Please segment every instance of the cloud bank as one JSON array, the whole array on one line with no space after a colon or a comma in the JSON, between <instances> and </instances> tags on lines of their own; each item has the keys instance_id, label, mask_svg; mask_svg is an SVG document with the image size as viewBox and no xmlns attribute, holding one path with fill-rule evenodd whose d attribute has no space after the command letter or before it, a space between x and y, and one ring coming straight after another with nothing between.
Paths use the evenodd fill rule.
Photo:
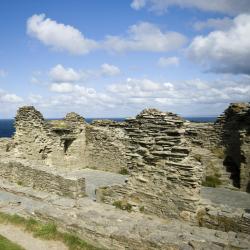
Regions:
<instances>
[{"instance_id":1,"label":"cloud bank","mask_svg":"<svg viewBox=\"0 0 250 250\"><path fill-rule=\"evenodd\" d=\"M177 6L183 8L194 8L198 9L202 11L208 11L217 12L235 15L235 14L239 14L243 12L249 12L250 10L250 1L248 0L211 0L207 1L199 0L133 0L131 3L131 7L136 10L139 10L145 7L152 11L160 13L166 12L169 8L173 6Z\"/></svg>"},{"instance_id":2,"label":"cloud bank","mask_svg":"<svg viewBox=\"0 0 250 250\"><path fill-rule=\"evenodd\" d=\"M228 30L222 31L220 30L211 32L206 36L199 36L195 37L190 45L187 50L188 57L195 62L199 64L202 64L205 70L211 71L219 73L246 74L250 74L250 66L249 62L250 54L250 14L241 14L234 19L232 25Z\"/></svg>"}]
</instances>

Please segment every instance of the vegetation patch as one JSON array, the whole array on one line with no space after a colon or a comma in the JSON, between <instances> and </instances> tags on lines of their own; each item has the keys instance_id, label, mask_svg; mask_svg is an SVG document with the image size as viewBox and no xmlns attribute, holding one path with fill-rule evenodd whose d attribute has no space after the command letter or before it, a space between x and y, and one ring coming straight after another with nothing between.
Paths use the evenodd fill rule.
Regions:
<instances>
[{"instance_id":1,"label":"vegetation patch","mask_svg":"<svg viewBox=\"0 0 250 250\"><path fill-rule=\"evenodd\" d=\"M58 231L56 224L52 223L43 223L32 218L27 219L17 215L11 215L0 212L0 223L8 223L23 227L26 231L33 233L33 236L48 240L56 240L64 242L65 245L68 246L69 250L101 250L101 249L93 246L76 236L72 233ZM1 247L1 237L0 239L0 249L7 250L23 250L23 248L5 248Z\"/></svg>"},{"instance_id":2,"label":"vegetation patch","mask_svg":"<svg viewBox=\"0 0 250 250\"><path fill-rule=\"evenodd\" d=\"M128 175L129 173L129 171L125 168L120 168L122 169L118 172L123 175Z\"/></svg>"},{"instance_id":3,"label":"vegetation patch","mask_svg":"<svg viewBox=\"0 0 250 250\"><path fill-rule=\"evenodd\" d=\"M140 212L144 212L145 211L145 207L143 206L142 206L139 208Z\"/></svg>"},{"instance_id":4,"label":"vegetation patch","mask_svg":"<svg viewBox=\"0 0 250 250\"><path fill-rule=\"evenodd\" d=\"M114 204L113 205L117 208L124 210L128 210L126 211L130 212L132 211L132 205L125 201L116 201L112 203Z\"/></svg>"},{"instance_id":5,"label":"vegetation patch","mask_svg":"<svg viewBox=\"0 0 250 250\"><path fill-rule=\"evenodd\" d=\"M206 176L205 182L204 180L202 183L202 185L208 187L214 187L214 188L220 185L221 185L221 180L219 178L219 173L218 175L210 176Z\"/></svg>"},{"instance_id":6,"label":"vegetation patch","mask_svg":"<svg viewBox=\"0 0 250 250\"><path fill-rule=\"evenodd\" d=\"M23 186L23 182L21 181L17 181L17 184L21 186Z\"/></svg>"},{"instance_id":7,"label":"vegetation patch","mask_svg":"<svg viewBox=\"0 0 250 250\"><path fill-rule=\"evenodd\" d=\"M223 159L225 158L225 153L224 149L220 147L215 147L217 148L213 148L212 147L211 152L215 154L218 158Z\"/></svg>"},{"instance_id":8,"label":"vegetation patch","mask_svg":"<svg viewBox=\"0 0 250 250\"><path fill-rule=\"evenodd\" d=\"M14 243L10 241L6 238L1 235L0 236L0 249L3 250L25 250L25 249L15 243Z\"/></svg>"}]
</instances>

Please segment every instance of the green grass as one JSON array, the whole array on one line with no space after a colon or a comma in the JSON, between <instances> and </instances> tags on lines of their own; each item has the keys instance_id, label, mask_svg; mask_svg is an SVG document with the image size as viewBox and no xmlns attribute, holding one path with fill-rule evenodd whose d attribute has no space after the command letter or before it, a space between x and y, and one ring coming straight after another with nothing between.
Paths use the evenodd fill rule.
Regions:
<instances>
[{"instance_id":1,"label":"green grass","mask_svg":"<svg viewBox=\"0 0 250 250\"><path fill-rule=\"evenodd\" d=\"M0 236L0 249L3 250L23 250L25 249L20 246L10 241L6 238L1 235Z\"/></svg>"},{"instance_id":2,"label":"green grass","mask_svg":"<svg viewBox=\"0 0 250 250\"><path fill-rule=\"evenodd\" d=\"M214 187L214 188L222 184L221 183L221 182L219 178L219 175L216 175L212 176L207 176L205 180L205 181L202 182L202 185L208 187Z\"/></svg>"},{"instance_id":3,"label":"green grass","mask_svg":"<svg viewBox=\"0 0 250 250\"><path fill-rule=\"evenodd\" d=\"M101 250L101 249L89 244L72 233L58 231L56 224L52 223L43 223L32 218L27 219L17 215L11 215L0 212L0 223L8 223L19 226L23 227L26 231L33 233L33 236L36 237L43 239L50 240L56 240L64 242L65 245L68 246L69 250ZM23 248L16 248L16 250L20 250ZM6 248L6 250L12 250L12 249L11 247L10 249ZM2 250L1 246L0 244L0 249ZM13 250L15 250L15 248L14 247Z\"/></svg>"},{"instance_id":4,"label":"green grass","mask_svg":"<svg viewBox=\"0 0 250 250\"><path fill-rule=\"evenodd\" d=\"M112 203L114 204L113 205L117 208L124 210L128 210L126 211L130 212L132 211L132 205L124 201L116 201Z\"/></svg>"}]
</instances>

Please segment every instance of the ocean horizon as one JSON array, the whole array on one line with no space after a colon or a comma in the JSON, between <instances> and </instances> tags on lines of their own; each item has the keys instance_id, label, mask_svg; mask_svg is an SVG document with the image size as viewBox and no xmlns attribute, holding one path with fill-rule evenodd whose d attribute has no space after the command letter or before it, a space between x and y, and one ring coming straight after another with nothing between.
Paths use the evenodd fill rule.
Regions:
<instances>
[{"instance_id":1,"label":"ocean horizon","mask_svg":"<svg viewBox=\"0 0 250 250\"><path fill-rule=\"evenodd\" d=\"M0 138L5 137L11 137L14 135L15 131L14 123L14 119L0 119ZM207 117L203 117L199 116L201 117L182 117L185 119L194 122L213 122L215 121L217 117L213 117L211 116ZM111 120L120 122L125 120L127 118L85 118L86 123L90 123L94 120ZM51 119L46 119L48 120L63 119L61 118L49 118Z\"/></svg>"}]
</instances>

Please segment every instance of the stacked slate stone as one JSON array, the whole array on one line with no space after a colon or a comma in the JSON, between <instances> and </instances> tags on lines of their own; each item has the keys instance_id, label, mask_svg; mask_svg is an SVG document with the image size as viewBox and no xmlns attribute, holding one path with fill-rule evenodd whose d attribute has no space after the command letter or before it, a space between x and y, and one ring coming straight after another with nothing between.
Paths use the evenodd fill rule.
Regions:
<instances>
[{"instance_id":1,"label":"stacked slate stone","mask_svg":"<svg viewBox=\"0 0 250 250\"><path fill-rule=\"evenodd\" d=\"M217 130L215 129L214 124L210 123L200 123L190 122L186 122L186 130L185 135L190 141L194 146L199 146L210 149L218 146L220 143Z\"/></svg>"},{"instance_id":2,"label":"stacked slate stone","mask_svg":"<svg viewBox=\"0 0 250 250\"><path fill-rule=\"evenodd\" d=\"M116 199L124 199L137 208L148 213L156 214L163 217L179 217L183 211L187 218L196 210L196 203L199 199L200 180L202 171L200 166L189 157L189 149L186 145L186 141L184 137L185 130L183 128L184 120L172 113L167 113L161 112L155 109L145 109L134 119L127 119L125 129L129 139L129 145L127 149L128 167L130 174L126 187L116 191L121 196L119 197L113 194ZM109 195L113 192L106 191ZM124 198L121 198L122 193Z\"/></svg>"},{"instance_id":3,"label":"stacked slate stone","mask_svg":"<svg viewBox=\"0 0 250 250\"><path fill-rule=\"evenodd\" d=\"M244 191L250 192L250 103L233 103L225 110L224 114L219 117L218 118L215 124L216 128L220 133L221 140L226 149L225 163L229 171L236 187L237 187Z\"/></svg>"},{"instance_id":4,"label":"stacked slate stone","mask_svg":"<svg viewBox=\"0 0 250 250\"><path fill-rule=\"evenodd\" d=\"M91 125L96 126L104 127L108 127L121 128L125 126L125 123L123 122L119 122L112 120L93 120L91 123Z\"/></svg>"},{"instance_id":5,"label":"stacked slate stone","mask_svg":"<svg viewBox=\"0 0 250 250\"><path fill-rule=\"evenodd\" d=\"M45 123L44 118L40 112L36 110L33 106L24 106L19 109L15 118L15 125L16 131L14 137L15 150L24 158L30 158L39 159L39 151L43 149L47 143L45 133L46 135L45 129L44 131Z\"/></svg>"}]
</instances>

